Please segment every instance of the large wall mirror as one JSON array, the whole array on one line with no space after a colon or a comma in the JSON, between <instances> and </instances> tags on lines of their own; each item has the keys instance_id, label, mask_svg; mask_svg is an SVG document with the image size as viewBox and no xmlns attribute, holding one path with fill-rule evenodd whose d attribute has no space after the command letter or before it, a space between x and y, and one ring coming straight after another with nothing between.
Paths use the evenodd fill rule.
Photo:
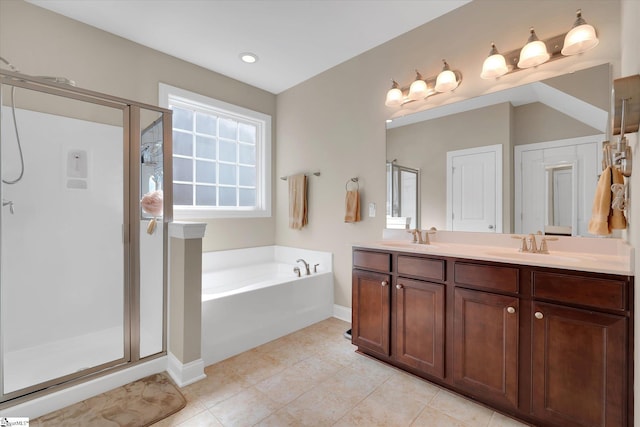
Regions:
<instances>
[{"instance_id":1,"label":"large wall mirror","mask_svg":"<svg viewBox=\"0 0 640 427\"><path fill-rule=\"evenodd\" d=\"M611 68L608 63L594 67L447 105L405 115L387 123L387 162L388 198L396 197L388 187L394 185L389 165L417 171L416 200L403 200L406 205L416 207L409 213L393 208L397 200L387 200L387 227L396 228L417 224L424 228L435 227L441 230L454 230L513 233L536 233L588 236L587 229L594 193L601 167L601 146L607 132L611 99ZM418 218L408 219L409 214Z\"/></svg>"}]
</instances>

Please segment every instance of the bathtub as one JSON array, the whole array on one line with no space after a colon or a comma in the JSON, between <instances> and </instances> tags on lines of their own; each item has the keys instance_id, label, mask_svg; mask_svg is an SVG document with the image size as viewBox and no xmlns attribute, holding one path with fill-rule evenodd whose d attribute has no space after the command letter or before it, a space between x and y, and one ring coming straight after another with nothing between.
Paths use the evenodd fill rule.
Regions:
<instances>
[{"instance_id":1,"label":"bathtub","mask_svg":"<svg viewBox=\"0 0 640 427\"><path fill-rule=\"evenodd\" d=\"M215 363L330 317L333 311L333 278L331 253L307 250L281 246L262 247L203 253L202 266L202 357L206 366ZM306 277L304 266L296 260L302 258L310 264L311 275ZM301 277L297 277L293 270L297 265L301 270ZM315 264L319 264L316 273L312 273Z\"/></svg>"}]
</instances>

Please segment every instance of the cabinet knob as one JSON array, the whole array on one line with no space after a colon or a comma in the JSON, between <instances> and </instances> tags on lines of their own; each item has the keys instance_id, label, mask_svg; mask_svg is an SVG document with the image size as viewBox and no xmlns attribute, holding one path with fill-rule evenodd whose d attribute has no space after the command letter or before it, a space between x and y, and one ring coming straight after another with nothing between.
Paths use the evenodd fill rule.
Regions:
<instances>
[{"instance_id":1,"label":"cabinet knob","mask_svg":"<svg viewBox=\"0 0 640 427\"><path fill-rule=\"evenodd\" d=\"M396 288L400 290L401 289L403 289L403 285L402 284L398 284L397 283Z\"/></svg>"},{"instance_id":2,"label":"cabinet knob","mask_svg":"<svg viewBox=\"0 0 640 427\"><path fill-rule=\"evenodd\" d=\"M544 316L543 313L539 312L535 312L534 316L535 316L536 319L543 319Z\"/></svg>"},{"instance_id":3,"label":"cabinet knob","mask_svg":"<svg viewBox=\"0 0 640 427\"><path fill-rule=\"evenodd\" d=\"M382 287L384 287L388 285L388 282L386 281L382 281L381 284Z\"/></svg>"},{"instance_id":4,"label":"cabinet knob","mask_svg":"<svg viewBox=\"0 0 640 427\"><path fill-rule=\"evenodd\" d=\"M516 311L517 310L513 307L509 306L508 308L507 306L507 312L510 314L514 314Z\"/></svg>"}]
</instances>

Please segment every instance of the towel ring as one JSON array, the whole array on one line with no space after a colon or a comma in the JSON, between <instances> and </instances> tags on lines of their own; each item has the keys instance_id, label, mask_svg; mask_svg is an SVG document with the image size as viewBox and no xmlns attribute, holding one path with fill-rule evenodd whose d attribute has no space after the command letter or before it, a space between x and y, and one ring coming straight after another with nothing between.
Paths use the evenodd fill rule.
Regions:
<instances>
[{"instance_id":1,"label":"towel ring","mask_svg":"<svg viewBox=\"0 0 640 427\"><path fill-rule=\"evenodd\" d=\"M356 190L359 190L359 179L356 177L350 179L346 182L345 187L346 191L349 191L349 184L351 183L355 183L356 187Z\"/></svg>"}]
</instances>

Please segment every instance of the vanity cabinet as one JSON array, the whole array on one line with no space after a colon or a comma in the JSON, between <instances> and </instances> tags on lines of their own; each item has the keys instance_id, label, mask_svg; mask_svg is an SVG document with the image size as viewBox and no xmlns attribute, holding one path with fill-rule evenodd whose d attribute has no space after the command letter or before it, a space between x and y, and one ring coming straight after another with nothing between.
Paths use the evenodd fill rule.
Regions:
<instances>
[{"instance_id":1,"label":"vanity cabinet","mask_svg":"<svg viewBox=\"0 0 640 427\"><path fill-rule=\"evenodd\" d=\"M359 347L385 357L390 354L391 278L390 274L382 272L390 270L390 255L363 251L355 251L353 258L354 269L352 275L353 299L353 310L358 311L358 316L353 319L352 326L352 342ZM361 269L366 268L370 270Z\"/></svg>"},{"instance_id":2,"label":"vanity cabinet","mask_svg":"<svg viewBox=\"0 0 640 427\"><path fill-rule=\"evenodd\" d=\"M630 362L627 351L628 318L625 314L627 299L624 281L587 278L581 281L580 293L570 292L571 286L576 284L576 277L562 274L533 273L534 299L544 299L550 302L534 301L532 307L532 391L533 413L536 417L554 424L570 427L587 426L624 426L627 422L627 390L631 390L627 384L627 367ZM563 302L585 306L584 308L563 306Z\"/></svg>"},{"instance_id":3,"label":"vanity cabinet","mask_svg":"<svg viewBox=\"0 0 640 427\"><path fill-rule=\"evenodd\" d=\"M584 272L378 249L353 248L353 342L360 351L537 426L546 427L631 427L633 423L632 347L633 343L633 277Z\"/></svg>"},{"instance_id":4,"label":"vanity cabinet","mask_svg":"<svg viewBox=\"0 0 640 427\"><path fill-rule=\"evenodd\" d=\"M518 326L519 298L460 288L455 288L454 293L455 300L453 334L454 353L453 358L453 381L456 386L472 391L476 394L512 407L518 407Z\"/></svg>"},{"instance_id":5,"label":"vanity cabinet","mask_svg":"<svg viewBox=\"0 0 640 427\"><path fill-rule=\"evenodd\" d=\"M403 278L397 278L394 309L395 315L395 336L394 357L396 361L438 378L444 378L445 374L444 366L445 326L445 286L441 284Z\"/></svg>"}]
</instances>

